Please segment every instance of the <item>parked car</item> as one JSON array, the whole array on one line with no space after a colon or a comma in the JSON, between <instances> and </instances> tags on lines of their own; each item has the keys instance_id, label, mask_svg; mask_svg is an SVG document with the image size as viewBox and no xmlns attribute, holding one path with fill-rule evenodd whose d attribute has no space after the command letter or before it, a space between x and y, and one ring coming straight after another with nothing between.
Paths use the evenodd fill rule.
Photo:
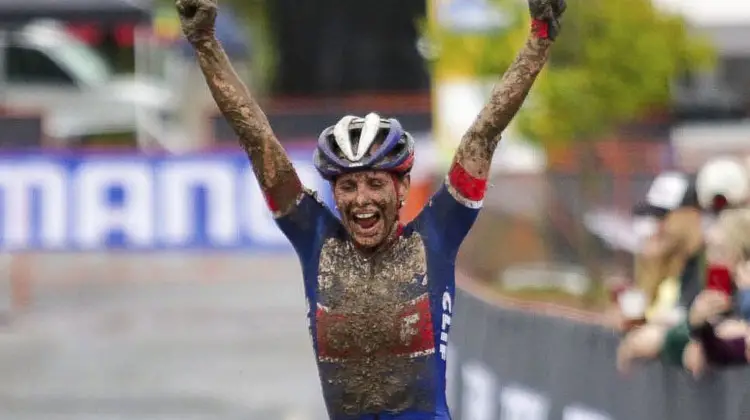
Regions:
<instances>
[{"instance_id":1,"label":"parked car","mask_svg":"<svg viewBox=\"0 0 750 420\"><path fill-rule=\"evenodd\" d=\"M45 129L48 138L64 142L87 137L111 134L134 133L140 138L147 137L158 142L169 131L170 119L176 113L177 99L166 83L143 76L115 74L106 61L97 51L68 33L63 26L54 21L36 21L16 29L0 29L0 108L24 112L41 112L45 117Z\"/></svg>"}]
</instances>

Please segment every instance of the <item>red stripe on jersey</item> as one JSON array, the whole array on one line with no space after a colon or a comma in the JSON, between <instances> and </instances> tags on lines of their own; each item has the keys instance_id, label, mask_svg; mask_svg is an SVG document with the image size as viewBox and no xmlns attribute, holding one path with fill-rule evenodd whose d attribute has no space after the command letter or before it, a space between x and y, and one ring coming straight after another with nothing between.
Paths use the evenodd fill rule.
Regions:
<instances>
[{"instance_id":1,"label":"red stripe on jersey","mask_svg":"<svg viewBox=\"0 0 750 420\"><path fill-rule=\"evenodd\" d=\"M268 191L264 190L263 193L268 207L270 211L274 213L278 211L278 206L276 202L273 198Z\"/></svg>"},{"instance_id":2,"label":"red stripe on jersey","mask_svg":"<svg viewBox=\"0 0 750 420\"><path fill-rule=\"evenodd\" d=\"M450 184L460 195L469 200L474 201L483 201L487 187L487 180L477 178L468 173L458 162L454 162L449 173L449 180Z\"/></svg>"},{"instance_id":3,"label":"red stripe on jersey","mask_svg":"<svg viewBox=\"0 0 750 420\"><path fill-rule=\"evenodd\" d=\"M398 316L401 321L399 325L400 330L392 333L400 335L400 343L390 348L385 348L378 351L379 355L415 357L434 353L435 346L428 294L424 294L418 298L405 304ZM316 313L318 356L322 359L341 360L358 354L358 349L350 347L346 350L331 348L329 341L329 330L332 325L348 322L346 316L329 312L327 308L319 306Z\"/></svg>"},{"instance_id":4,"label":"red stripe on jersey","mask_svg":"<svg viewBox=\"0 0 750 420\"><path fill-rule=\"evenodd\" d=\"M401 315L402 322L402 338L405 340L403 346L395 349L392 354L417 356L429 352L434 352L435 343L434 339L429 298L429 294L424 294L407 305Z\"/></svg>"}]
</instances>

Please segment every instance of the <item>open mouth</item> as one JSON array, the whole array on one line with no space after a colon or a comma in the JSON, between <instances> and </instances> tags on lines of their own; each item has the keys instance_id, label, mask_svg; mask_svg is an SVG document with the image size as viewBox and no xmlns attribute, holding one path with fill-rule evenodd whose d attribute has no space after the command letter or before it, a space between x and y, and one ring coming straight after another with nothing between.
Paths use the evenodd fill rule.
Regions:
<instances>
[{"instance_id":1,"label":"open mouth","mask_svg":"<svg viewBox=\"0 0 750 420\"><path fill-rule=\"evenodd\" d=\"M355 213L353 216L353 220L356 225L363 231L367 231L373 229L381 218L380 214L377 212L370 212L364 213Z\"/></svg>"}]
</instances>

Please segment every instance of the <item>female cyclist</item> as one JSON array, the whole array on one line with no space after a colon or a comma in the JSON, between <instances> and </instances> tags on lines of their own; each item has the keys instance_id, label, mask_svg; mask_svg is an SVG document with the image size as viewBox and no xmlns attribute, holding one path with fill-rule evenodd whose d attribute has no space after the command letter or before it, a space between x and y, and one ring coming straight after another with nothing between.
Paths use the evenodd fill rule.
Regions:
<instances>
[{"instance_id":1,"label":"female cyclist","mask_svg":"<svg viewBox=\"0 0 750 420\"><path fill-rule=\"evenodd\" d=\"M488 102L462 140L445 183L413 222L406 225L399 223L399 213L409 189L409 175L414 159L414 140L395 119L385 119L373 113L363 117L347 116L321 133L313 160L321 176L331 183L340 221L312 192L303 187L281 144L275 137L267 119L233 69L214 32L218 0L176 0L184 34L194 48L200 66L217 105L240 139L277 223L296 250L302 265L310 327L324 395L330 418L338 420L355 419L446 420L450 418L445 398L445 365L447 340L454 295L454 262L460 245L476 218L485 193L492 156L503 132L521 105L548 57L550 48L560 28L559 19L565 8L565 0L529 0L532 27L526 44L493 91Z\"/></svg>"}]
</instances>

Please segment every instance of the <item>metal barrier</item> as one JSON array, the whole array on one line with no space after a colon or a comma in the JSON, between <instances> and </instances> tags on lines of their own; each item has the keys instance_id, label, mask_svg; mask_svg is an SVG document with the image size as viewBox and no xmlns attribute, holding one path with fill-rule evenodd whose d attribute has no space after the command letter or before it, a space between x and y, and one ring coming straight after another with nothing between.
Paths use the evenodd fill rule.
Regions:
<instances>
[{"instance_id":1,"label":"metal barrier","mask_svg":"<svg viewBox=\"0 0 750 420\"><path fill-rule=\"evenodd\" d=\"M458 292L455 315L452 321L451 343L449 349L449 397L454 420L719 420L747 420L750 416L750 376L745 368L712 373L696 381L688 373L654 362L635 370L629 377L624 377L615 370L615 355L619 339L615 333L595 324L576 321L566 316L536 313L532 310L507 308L480 298L475 294L463 290Z\"/></svg>"}]
</instances>

